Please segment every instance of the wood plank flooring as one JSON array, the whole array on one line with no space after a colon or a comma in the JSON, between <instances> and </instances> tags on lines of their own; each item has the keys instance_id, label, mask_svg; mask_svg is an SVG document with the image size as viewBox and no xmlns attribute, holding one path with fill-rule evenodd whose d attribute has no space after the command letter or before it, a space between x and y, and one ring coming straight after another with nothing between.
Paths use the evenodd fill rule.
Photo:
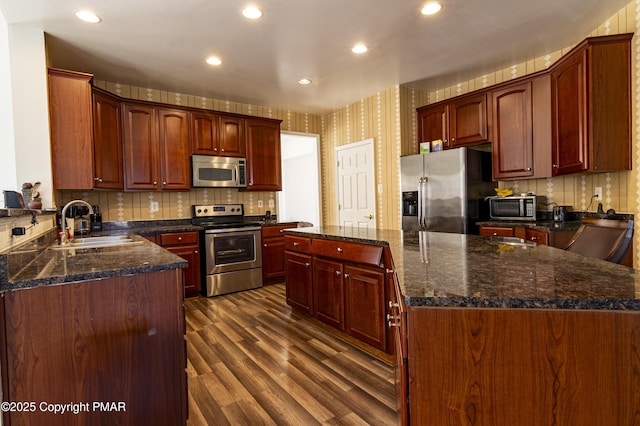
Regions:
<instances>
[{"instance_id":1,"label":"wood plank flooring","mask_svg":"<svg viewBox=\"0 0 640 426\"><path fill-rule=\"evenodd\" d=\"M188 426L213 425L397 425L393 368L360 351L292 314L290 306L286 305L284 284L277 284L257 289L210 298L200 297L185 300L187 331L186 335L188 364L189 414Z\"/></svg>"}]
</instances>

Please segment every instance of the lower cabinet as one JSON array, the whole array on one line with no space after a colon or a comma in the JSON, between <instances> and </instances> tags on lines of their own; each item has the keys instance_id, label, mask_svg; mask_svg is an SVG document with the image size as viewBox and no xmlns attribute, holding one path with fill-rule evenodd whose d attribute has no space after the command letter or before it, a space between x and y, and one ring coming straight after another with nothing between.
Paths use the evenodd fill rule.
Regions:
<instances>
[{"instance_id":1,"label":"lower cabinet","mask_svg":"<svg viewBox=\"0 0 640 426\"><path fill-rule=\"evenodd\" d=\"M574 234L574 231L566 230L558 230L550 231L522 226L507 227L487 226L480 226L479 233L480 236L493 236L516 237L537 243L541 245L546 245L558 248L564 248L570 242L571 238Z\"/></svg>"},{"instance_id":2,"label":"lower cabinet","mask_svg":"<svg viewBox=\"0 0 640 426\"><path fill-rule=\"evenodd\" d=\"M285 244L283 231L289 228L296 227L298 224L282 224L284 225L263 226L261 229L262 253L262 260L263 262L262 271L264 285L278 282L282 282L285 276Z\"/></svg>"},{"instance_id":3,"label":"lower cabinet","mask_svg":"<svg viewBox=\"0 0 640 426\"><path fill-rule=\"evenodd\" d=\"M145 236L146 238L188 261L189 266L183 269L184 281L184 289L185 297L197 296L201 290L201 277L199 237L198 232L193 232L171 233L167 233Z\"/></svg>"},{"instance_id":4,"label":"lower cabinet","mask_svg":"<svg viewBox=\"0 0 640 426\"><path fill-rule=\"evenodd\" d=\"M392 354L394 350L393 342L388 343L385 298L387 291L387 275L383 263L383 247L373 245L316 238L304 238L285 235L285 251L287 303L298 311L310 316L376 349Z\"/></svg>"},{"instance_id":5,"label":"lower cabinet","mask_svg":"<svg viewBox=\"0 0 640 426\"><path fill-rule=\"evenodd\" d=\"M15 409L2 409L2 424L11 425L185 425L187 416L187 391L185 325L180 270L168 270L17 290L0 294L0 316L3 325L0 330L0 365L2 381L2 401ZM66 412L53 412L54 405L67 408Z\"/></svg>"}]
</instances>

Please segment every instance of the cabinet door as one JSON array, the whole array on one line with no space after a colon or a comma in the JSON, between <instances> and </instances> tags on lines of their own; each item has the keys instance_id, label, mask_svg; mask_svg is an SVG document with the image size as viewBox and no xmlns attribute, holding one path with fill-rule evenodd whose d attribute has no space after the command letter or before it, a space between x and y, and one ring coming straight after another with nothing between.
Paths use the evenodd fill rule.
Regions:
<instances>
[{"instance_id":1,"label":"cabinet door","mask_svg":"<svg viewBox=\"0 0 640 426\"><path fill-rule=\"evenodd\" d=\"M448 147L448 141L447 110L447 105L437 105L432 107L423 107L418 110L418 142L429 142L440 139L445 147Z\"/></svg>"},{"instance_id":2,"label":"cabinet door","mask_svg":"<svg viewBox=\"0 0 640 426\"><path fill-rule=\"evenodd\" d=\"M311 256L287 251L285 254L286 293L287 303L291 306L296 308L310 315L314 314L313 300L312 279Z\"/></svg>"},{"instance_id":3,"label":"cabinet door","mask_svg":"<svg viewBox=\"0 0 640 426\"><path fill-rule=\"evenodd\" d=\"M264 280L280 278L284 276L285 269L284 262L285 264L284 254L285 248L284 237L269 237L265 238L262 238L262 254L263 264L262 271Z\"/></svg>"},{"instance_id":4,"label":"cabinet door","mask_svg":"<svg viewBox=\"0 0 640 426\"><path fill-rule=\"evenodd\" d=\"M487 110L487 94L483 94L463 97L454 101L449 104L449 146L454 147L488 141Z\"/></svg>"},{"instance_id":5,"label":"cabinet door","mask_svg":"<svg viewBox=\"0 0 640 426\"><path fill-rule=\"evenodd\" d=\"M552 152L553 176L584 171L588 169L587 149L588 127L587 118L586 67L587 55L586 50L563 63L552 73L553 123Z\"/></svg>"},{"instance_id":6,"label":"cabinet door","mask_svg":"<svg viewBox=\"0 0 640 426\"><path fill-rule=\"evenodd\" d=\"M245 120L246 128L247 156L248 180L248 185L247 190L266 191L279 191L282 189L280 140L280 123L272 120L250 119Z\"/></svg>"},{"instance_id":7,"label":"cabinet door","mask_svg":"<svg viewBox=\"0 0 640 426\"><path fill-rule=\"evenodd\" d=\"M201 291L200 256L199 247L191 245L193 246L188 246L166 247L167 250L186 260L189 264L187 268L182 269L184 280L184 290L185 296L195 296Z\"/></svg>"},{"instance_id":8,"label":"cabinet door","mask_svg":"<svg viewBox=\"0 0 640 426\"><path fill-rule=\"evenodd\" d=\"M198 112L191 112L191 119L192 142L191 153L193 154L204 155L218 155L218 144L219 138L218 134L219 122L219 118L217 115Z\"/></svg>"},{"instance_id":9,"label":"cabinet door","mask_svg":"<svg viewBox=\"0 0 640 426\"><path fill-rule=\"evenodd\" d=\"M48 75L49 111L51 147L52 174L53 188L58 189L94 189L94 179L92 133L92 123L91 74L86 74L50 69Z\"/></svg>"},{"instance_id":10,"label":"cabinet door","mask_svg":"<svg viewBox=\"0 0 640 426\"><path fill-rule=\"evenodd\" d=\"M125 190L156 190L158 181L157 146L157 135L155 109L149 106L130 103L123 104L124 113L123 126L125 186Z\"/></svg>"},{"instance_id":11,"label":"cabinet door","mask_svg":"<svg viewBox=\"0 0 640 426\"><path fill-rule=\"evenodd\" d=\"M386 350L385 307L384 302L384 273L379 269L372 269L351 265L344 265L345 296L345 327L347 333L381 350Z\"/></svg>"},{"instance_id":12,"label":"cabinet door","mask_svg":"<svg viewBox=\"0 0 640 426\"><path fill-rule=\"evenodd\" d=\"M343 331L345 330L344 311L344 292L343 263L317 258L313 258L314 307L316 318Z\"/></svg>"},{"instance_id":13,"label":"cabinet door","mask_svg":"<svg viewBox=\"0 0 640 426\"><path fill-rule=\"evenodd\" d=\"M244 126L244 120L237 117L221 116L219 120L220 129L219 132L219 150L218 155L244 158L246 155L246 145L243 126Z\"/></svg>"},{"instance_id":14,"label":"cabinet door","mask_svg":"<svg viewBox=\"0 0 640 426\"><path fill-rule=\"evenodd\" d=\"M171 190L186 190L190 189L190 163L189 114L185 111L165 109L159 109L157 113L159 129L159 156L161 183L160 188Z\"/></svg>"},{"instance_id":15,"label":"cabinet door","mask_svg":"<svg viewBox=\"0 0 640 426\"><path fill-rule=\"evenodd\" d=\"M124 189L123 167L121 112L120 103L117 99L95 91L93 95L94 137L94 188L109 189Z\"/></svg>"},{"instance_id":16,"label":"cabinet door","mask_svg":"<svg viewBox=\"0 0 640 426\"><path fill-rule=\"evenodd\" d=\"M529 177L533 175L533 127L531 87L532 83L530 81L523 84L516 85L493 93L493 147L492 151L493 165L493 179L502 179L520 177Z\"/></svg>"},{"instance_id":17,"label":"cabinet door","mask_svg":"<svg viewBox=\"0 0 640 426\"><path fill-rule=\"evenodd\" d=\"M541 245L548 245L549 237L549 233L545 231L527 228L525 230L525 239L531 241L535 242Z\"/></svg>"}]
</instances>

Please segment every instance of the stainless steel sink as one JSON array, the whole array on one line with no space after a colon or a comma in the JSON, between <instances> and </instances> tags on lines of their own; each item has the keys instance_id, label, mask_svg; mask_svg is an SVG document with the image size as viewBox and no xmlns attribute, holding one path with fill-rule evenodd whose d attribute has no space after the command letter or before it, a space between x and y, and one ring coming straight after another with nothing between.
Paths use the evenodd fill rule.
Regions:
<instances>
[{"instance_id":1,"label":"stainless steel sink","mask_svg":"<svg viewBox=\"0 0 640 426\"><path fill-rule=\"evenodd\" d=\"M527 247L535 247L537 244L534 242L516 237L491 236L490 238L486 240L488 244L495 245L511 245Z\"/></svg>"},{"instance_id":2,"label":"stainless steel sink","mask_svg":"<svg viewBox=\"0 0 640 426\"><path fill-rule=\"evenodd\" d=\"M57 250L64 250L83 249L107 247L112 247L128 245L142 244L142 241L134 239L125 235L123 236L100 236L71 239L67 244L53 246L52 249Z\"/></svg>"}]
</instances>

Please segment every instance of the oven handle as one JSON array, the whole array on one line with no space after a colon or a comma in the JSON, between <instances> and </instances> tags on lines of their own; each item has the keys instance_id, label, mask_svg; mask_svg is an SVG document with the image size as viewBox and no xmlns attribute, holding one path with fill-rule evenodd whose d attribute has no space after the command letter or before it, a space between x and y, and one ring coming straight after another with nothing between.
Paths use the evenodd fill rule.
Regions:
<instances>
[{"instance_id":1,"label":"oven handle","mask_svg":"<svg viewBox=\"0 0 640 426\"><path fill-rule=\"evenodd\" d=\"M206 235L207 234L213 234L230 233L242 231L257 231L261 230L261 226L255 226L257 227L250 226L252 227L231 228L209 229L205 230Z\"/></svg>"}]
</instances>

